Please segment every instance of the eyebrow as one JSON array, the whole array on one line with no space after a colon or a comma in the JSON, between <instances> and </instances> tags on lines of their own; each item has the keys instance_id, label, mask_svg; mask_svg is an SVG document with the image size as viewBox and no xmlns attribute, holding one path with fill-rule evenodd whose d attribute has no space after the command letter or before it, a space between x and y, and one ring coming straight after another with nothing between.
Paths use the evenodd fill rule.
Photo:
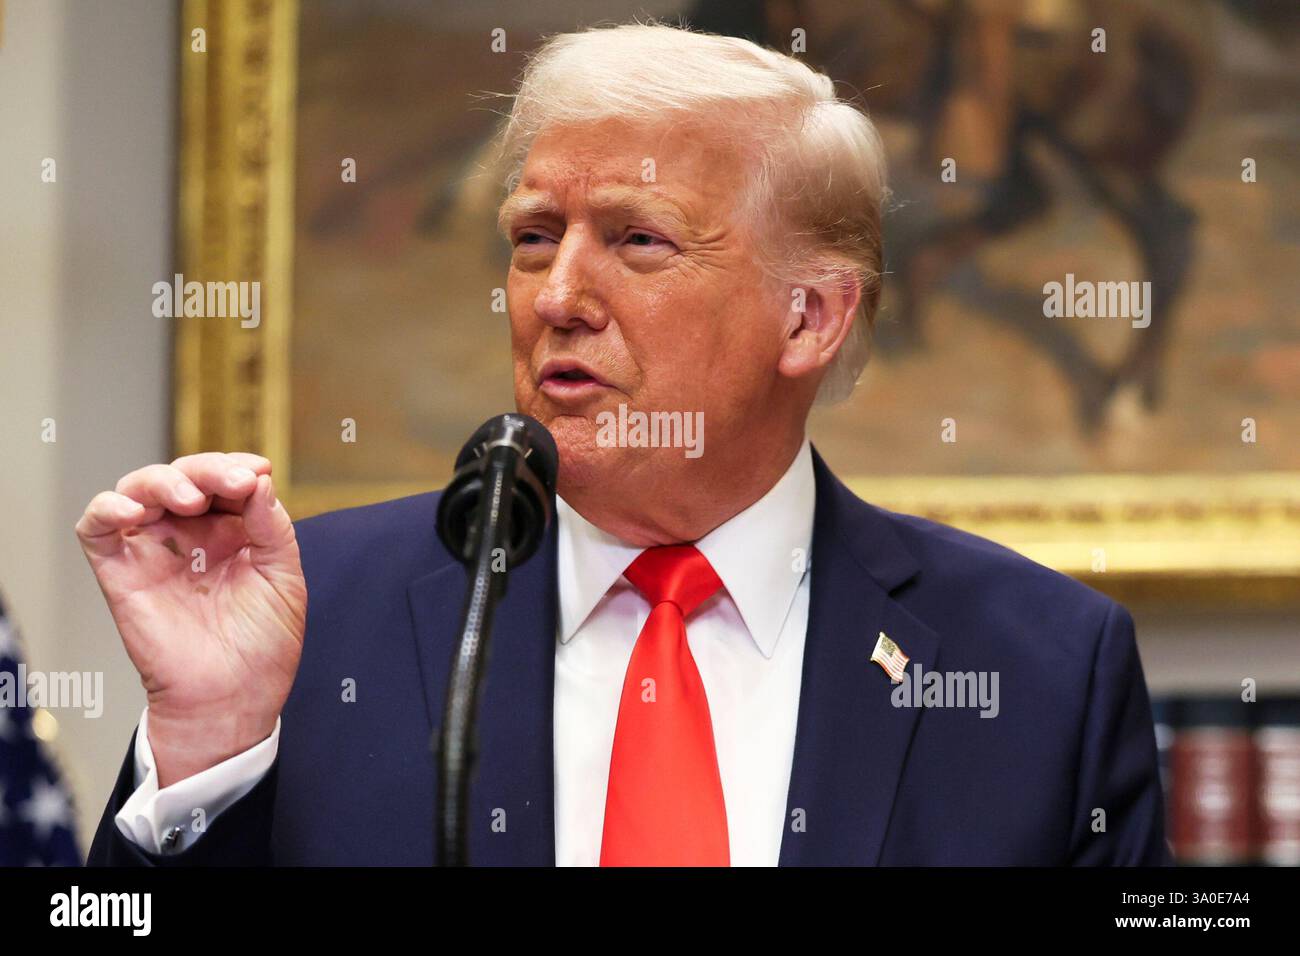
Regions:
<instances>
[{"instance_id":1,"label":"eyebrow","mask_svg":"<svg viewBox=\"0 0 1300 956\"><path fill-rule=\"evenodd\" d=\"M653 219L666 219L678 227L689 228L689 223L683 212L675 203L660 195L631 187L608 187L595 192L589 205L599 213L621 213ZM510 224L517 219L535 216L563 218L563 210L548 192L513 193L502 205L498 215L498 229L508 237Z\"/></svg>"},{"instance_id":2,"label":"eyebrow","mask_svg":"<svg viewBox=\"0 0 1300 956\"><path fill-rule=\"evenodd\" d=\"M562 213L558 206L547 193L515 193L508 197L499 209L497 222L499 231L508 236L510 225L516 219L537 216L559 217Z\"/></svg>"}]
</instances>

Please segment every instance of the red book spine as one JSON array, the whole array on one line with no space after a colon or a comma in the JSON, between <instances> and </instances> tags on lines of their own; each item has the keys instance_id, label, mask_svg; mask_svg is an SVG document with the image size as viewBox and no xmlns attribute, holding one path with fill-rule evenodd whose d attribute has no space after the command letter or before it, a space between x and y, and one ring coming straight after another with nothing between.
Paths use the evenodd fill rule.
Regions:
<instances>
[{"instance_id":1,"label":"red book spine","mask_svg":"<svg viewBox=\"0 0 1300 956\"><path fill-rule=\"evenodd\" d=\"M1286 726L1265 726L1256 731L1260 841L1260 860L1266 864L1292 866L1300 865L1300 727Z\"/></svg>"},{"instance_id":2,"label":"red book spine","mask_svg":"<svg viewBox=\"0 0 1300 956\"><path fill-rule=\"evenodd\" d=\"M1254 862L1256 841L1255 804L1255 756L1252 736L1246 728L1226 727L1194 727L1179 730L1172 746L1171 759L1172 792L1171 827L1173 850L1179 863L1207 865L1232 865Z\"/></svg>"}]
</instances>

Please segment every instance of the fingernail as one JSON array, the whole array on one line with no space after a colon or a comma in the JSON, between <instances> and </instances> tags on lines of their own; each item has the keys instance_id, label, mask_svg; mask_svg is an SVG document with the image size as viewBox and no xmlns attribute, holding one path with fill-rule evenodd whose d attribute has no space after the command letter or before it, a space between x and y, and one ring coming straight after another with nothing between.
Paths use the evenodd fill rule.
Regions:
<instances>
[{"instance_id":1,"label":"fingernail","mask_svg":"<svg viewBox=\"0 0 1300 956\"><path fill-rule=\"evenodd\" d=\"M179 484L176 490L178 499L184 503L191 503L196 502L204 498L203 493L192 484L186 483Z\"/></svg>"},{"instance_id":2,"label":"fingernail","mask_svg":"<svg viewBox=\"0 0 1300 956\"><path fill-rule=\"evenodd\" d=\"M229 471L228 476L231 481L238 482L245 482L256 479L256 474L249 469L242 467L235 467Z\"/></svg>"}]
</instances>

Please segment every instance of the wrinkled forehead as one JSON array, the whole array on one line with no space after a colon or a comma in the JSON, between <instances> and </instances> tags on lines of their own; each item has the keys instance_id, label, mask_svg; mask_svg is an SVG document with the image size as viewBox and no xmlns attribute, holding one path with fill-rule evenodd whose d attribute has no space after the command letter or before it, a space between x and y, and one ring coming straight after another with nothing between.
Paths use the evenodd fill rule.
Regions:
<instances>
[{"instance_id":1,"label":"wrinkled forehead","mask_svg":"<svg viewBox=\"0 0 1300 956\"><path fill-rule=\"evenodd\" d=\"M598 211L607 209L635 213L657 213L674 219L716 219L720 211L735 208L746 183L746 158L730 139L702 127L698 122L678 122L649 125L608 120L591 123L573 124L543 130L533 139L513 190L500 209L499 222L504 230L515 217L532 214L563 215L567 207L579 203Z\"/></svg>"}]
</instances>

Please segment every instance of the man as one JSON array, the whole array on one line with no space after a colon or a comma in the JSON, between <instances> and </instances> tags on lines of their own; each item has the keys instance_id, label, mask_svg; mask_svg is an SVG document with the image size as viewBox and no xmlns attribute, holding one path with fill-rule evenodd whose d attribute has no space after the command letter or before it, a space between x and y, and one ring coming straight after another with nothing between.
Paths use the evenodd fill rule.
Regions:
<instances>
[{"instance_id":1,"label":"man","mask_svg":"<svg viewBox=\"0 0 1300 956\"><path fill-rule=\"evenodd\" d=\"M497 618L480 712L480 756L469 808L469 857L476 864L1133 864L1165 861L1152 723L1129 613L1096 592L975 536L865 505L840 484L806 441L804 423L815 400L844 396L861 372L879 294L884 158L872 124L805 65L742 41L641 24L554 37L529 64L503 137L514 167L499 222L514 251L507 284L517 406L549 427L560 450L557 517L536 559L514 570ZM90 854L94 864L429 864L435 773L427 742L440 717L466 575L434 535L435 493L292 523L274 495L270 462L256 455L208 453L136 470L90 502L77 530L149 700ZM665 426L654 446L620 424L639 414ZM193 548L205 549L206 571L191 571Z\"/></svg>"}]
</instances>

